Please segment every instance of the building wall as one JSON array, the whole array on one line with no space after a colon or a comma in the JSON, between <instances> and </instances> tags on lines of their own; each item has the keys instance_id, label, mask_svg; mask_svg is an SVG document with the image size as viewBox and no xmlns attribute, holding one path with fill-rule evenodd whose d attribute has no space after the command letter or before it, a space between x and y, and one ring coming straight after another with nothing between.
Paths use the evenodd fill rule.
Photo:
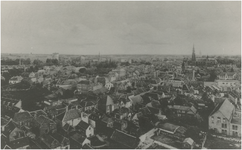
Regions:
<instances>
[{"instance_id":1,"label":"building wall","mask_svg":"<svg viewBox=\"0 0 242 150\"><path fill-rule=\"evenodd\" d=\"M217 112L211 116L209 116L209 129L215 129L215 131L219 133L223 133L227 135L229 135L230 131L230 121L232 120L228 120L225 118L224 117L220 112Z\"/></svg>"},{"instance_id":2,"label":"building wall","mask_svg":"<svg viewBox=\"0 0 242 150\"><path fill-rule=\"evenodd\" d=\"M67 123L71 126L76 127L74 126L78 125L81 120L81 118L77 118L72 120L67 121Z\"/></svg>"},{"instance_id":3,"label":"building wall","mask_svg":"<svg viewBox=\"0 0 242 150\"><path fill-rule=\"evenodd\" d=\"M90 126L89 126L86 131L86 136L88 137L92 137L94 134L94 129Z\"/></svg>"},{"instance_id":4,"label":"building wall","mask_svg":"<svg viewBox=\"0 0 242 150\"><path fill-rule=\"evenodd\" d=\"M229 135L232 136L237 136L234 134L237 134L240 138L241 136L241 125L237 124L230 123L230 131Z\"/></svg>"}]
</instances>

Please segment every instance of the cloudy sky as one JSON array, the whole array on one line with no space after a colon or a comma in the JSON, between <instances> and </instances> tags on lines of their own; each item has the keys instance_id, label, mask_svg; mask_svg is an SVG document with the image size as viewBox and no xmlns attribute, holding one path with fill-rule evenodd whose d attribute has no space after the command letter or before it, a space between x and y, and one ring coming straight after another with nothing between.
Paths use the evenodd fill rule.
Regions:
<instances>
[{"instance_id":1,"label":"cloudy sky","mask_svg":"<svg viewBox=\"0 0 242 150\"><path fill-rule=\"evenodd\" d=\"M193 43L195 46L195 50L198 55L200 51L203 55L220 54L240 54L241 44L241 5L239 1L235 2L163 2L101 2L32 2L1 2L1 49L2 53L46 53L48 54L56 52L64 54L98 54L100 50L100 54L191 54Z\"/></svg>"}]
</instances>

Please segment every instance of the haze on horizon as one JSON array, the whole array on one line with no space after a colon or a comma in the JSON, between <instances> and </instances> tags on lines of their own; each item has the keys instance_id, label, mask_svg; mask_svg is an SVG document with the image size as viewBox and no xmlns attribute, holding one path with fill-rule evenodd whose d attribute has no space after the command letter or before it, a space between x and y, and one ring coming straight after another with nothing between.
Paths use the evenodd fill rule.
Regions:
<instances>
[{"instance_id":1,"label":"haze on horizon","mask_svg":"<svg viewBox=\"0 0 242 150\"><path fill-rule=\"evenodd\" d=\"M63 54L99 54L137 54L191 54L194 43L197 55L200 51L203 55L241 55L241 1L231 2L210 2L206 1L202 2L166 2L162 1L150 2L86 2L82 1L68 2L46 2L42 1L34 2L29 1L23 2L6 2L1 2L1 23L1 53L27 53L48 54L56 52Z\"/></svg>"}]
</instances>

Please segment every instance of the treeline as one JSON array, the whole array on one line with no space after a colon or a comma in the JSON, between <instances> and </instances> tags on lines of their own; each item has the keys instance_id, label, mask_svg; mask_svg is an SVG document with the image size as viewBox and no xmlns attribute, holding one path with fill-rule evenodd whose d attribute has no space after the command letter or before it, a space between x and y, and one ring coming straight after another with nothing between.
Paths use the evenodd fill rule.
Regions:
<instances>
[{"instance_id":1,"label":"treeline","mask_svg":"<svg viewBox=\"0 0 242 150\"><path fill-rule=\"evenodd\" d=\"M94 65L95 67L100 68L116 68L117 67L117 63L113 61L110 60L112 59L105 61L104 62L100 62Z\"/></svg>"},{"instance_id":2,"label":"treeline","mask_svg":"<svg viewBox=\"0 0 242 150\"><path fill-rule=\"evenodd\" d=\"M21 59L21 62L20 59L5 59L3 60L2 58L1 63L3 65L19 65L20 62L22 65L27 65L31 64L31 60L28 58L26 59Z\"/></svg>"},{"instance_id":3,"label":"treeline","mask_svg":"<svg viewBox=\"0 0 242 150\"><path fill-rule=\"evenodd\" d=\"M47 67L48 66L55 65L59 65L59 61L56 59L47 59L46 62Z\"/></svg>"}]
</instances>

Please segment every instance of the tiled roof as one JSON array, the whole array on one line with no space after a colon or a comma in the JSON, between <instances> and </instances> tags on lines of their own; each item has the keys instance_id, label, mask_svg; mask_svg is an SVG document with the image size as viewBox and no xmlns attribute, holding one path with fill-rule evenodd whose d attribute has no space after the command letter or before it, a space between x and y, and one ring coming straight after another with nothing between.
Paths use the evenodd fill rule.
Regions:
<instances>
[{"instance_id":1,"label":"tiled roof","mask_svg":"<svg viewBox=\"0 0 242 150\"><path fill-rule=\"evenodd\" d=\"M81 117L81 111L76 109L71 109L67 111L64 116L63 121L64 122L66 122L70 120L76 119Z\"/></svg>"},{"instance_id":2,"label":"tiled roof","mask_svg":"<svg viewBox=\"0 0 242 150\"><path fill-rule=\"evenodd\" d=\"M47 116L46 112L45 112L42 110L35 110L37 111L33 111L29 113L34 117L37 117L42 115Z\"/></svg>"},{"instance_id":3,"label":"tiled roof","mask_svg":"<svg viewBox=\"0 0 242 150\"><path fill-rule=\"evenodd\" d=\"M68 138L58 133L54 133L50 134L50 136L57 140L60 144L61 143L66 139L68 139Z\"/></svg>"},{"instance_id":4,"label":"tiled roof","mask_svg":"<svg viewBox=\"0 0 242 150\"><path fill-rule=\"evenodd\" d=\"M228 121L231 117L234 109L235 108L233 104L227 99L226 98L223 102L217 105L211 114L212 115L218 111L220 111L220 113L222 113L226 119L227 117Z\"/></svg>"},{"instance_id":5,"label":"tiled roof","mask_svg":"<svg viewBox=\"0 0 242 150\"><path fill-rule=\"evenodd\" d=\"M26 112L20 112L15 114L13 119L15 122L24 121L32 118L32 117L29 112L25 111Z\"/></svg>"},{"instance_id":6,"label":"tiled roof","mask_svg":"<svg viewBox=\"0 0 242 150\"><path fill-rule=\"evenodd\" d=\"M52 148L56 148L60 146L60 143L55 139L49 135L42 135L41 139L48 147Z\"/></svg>"},{"instance_id":7,"label":"tiled roof","mask_svg":"<svg viewBox=\"0 0 242 150\"><path fill-rule=\"evenodd\" d=\"M76 132L72 133L73 134L69 137L71 138L77 142L82 144L86 138L87 137L83 136L80 132Z\"/></svg>"},{"instance_id":8,"label":"tiled roof","mask_svg":"<svg viewBox=\"0 0 242 150\"><path fill-rule=\"evenodd\" d=\"M168 132L175 133L175 132L180 126L175 125L170 123L160 123L156 126L159 126L157 127Z\"/></svg>"},{"instance_id":9,"label":"tiled roof","mask_svg":"<svg viewBox=\"0 0 242 150\"><path fill-rule=\"evenodd\" d=\"M118 130L115 130L112 135L111 138L112 140L121 144L127 147L128 148L135 148L137 145L137 138L131 135L130 135Z\"/></svg>"},{"instance_id":10,"label":"tiled roof","mask_svg":"<svg viewBox=\"0 0 242 150\"><path fill-rule=\"evenodd\" d=\"M40 125L44 123L56 124L55 123L55 122L45 116L41 115L42 116L38 116L36 119L36 120Z\"/></svg>"},{"instance_id":11,"label":"tiled roof","mask_svg":"<svg viewBox=\"0 0 242 150\"><path fill-rule=\"evenodd\" d=\"M89 126L89 124L83 121L80 121L78 125L77 124L76 129L80 129L86 131L86 130Z\"/></svg>"}]
</instances>

